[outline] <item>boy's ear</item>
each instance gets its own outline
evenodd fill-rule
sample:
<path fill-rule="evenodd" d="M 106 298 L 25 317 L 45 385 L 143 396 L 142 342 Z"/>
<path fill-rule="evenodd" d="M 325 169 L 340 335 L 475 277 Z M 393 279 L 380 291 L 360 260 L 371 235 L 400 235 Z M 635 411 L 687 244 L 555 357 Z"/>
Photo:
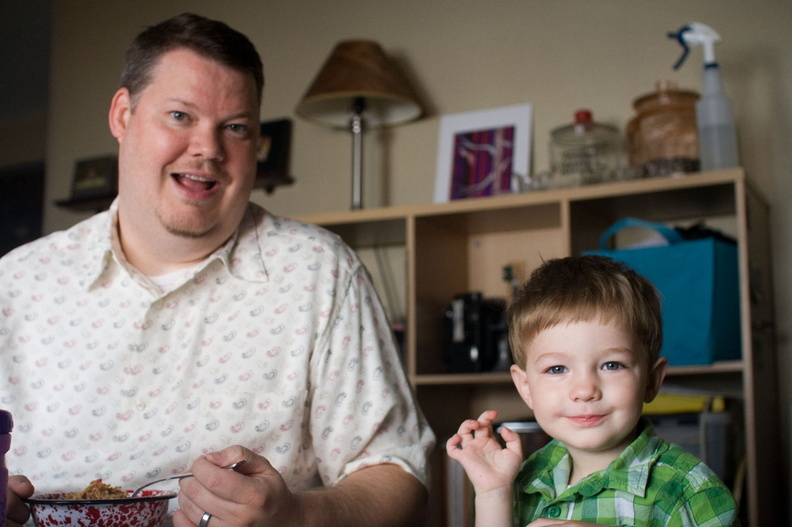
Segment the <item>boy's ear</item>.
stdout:
<path fill-rule="evenodd" d="M 659 392 L 667 372 L 668 362 L 666 357 L 659 357 L 648 373 L 646 389 L 644 396 L 644 402 L 647 403 L 653 401 Z"/>
<path fill-rule="evenodd" d="M 510 371 L 514 385 L 523 400 L 530 409 L 533 409 L 532 398 L 529 384 L 528 384 L 526 372 L 515 364 L 510 367 Z"/>

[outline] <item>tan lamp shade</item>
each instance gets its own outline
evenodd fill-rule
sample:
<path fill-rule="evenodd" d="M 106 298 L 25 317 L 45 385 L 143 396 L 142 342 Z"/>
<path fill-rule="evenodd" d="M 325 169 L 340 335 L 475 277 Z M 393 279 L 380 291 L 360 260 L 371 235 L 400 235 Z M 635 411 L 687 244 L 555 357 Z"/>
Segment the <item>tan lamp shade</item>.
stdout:
<path fill-rule="evenodd" d="M 295 110 L 299 116 L 320 124 L 349 129 L 354 101 L 359 98 L 365 99 L 364 119 L 367 128 L 401 123 L 418 118 L 421 114 L 421 108 L 403 76 L 377 43 L 365 40 L 351 40 L 339 42 Z"/>

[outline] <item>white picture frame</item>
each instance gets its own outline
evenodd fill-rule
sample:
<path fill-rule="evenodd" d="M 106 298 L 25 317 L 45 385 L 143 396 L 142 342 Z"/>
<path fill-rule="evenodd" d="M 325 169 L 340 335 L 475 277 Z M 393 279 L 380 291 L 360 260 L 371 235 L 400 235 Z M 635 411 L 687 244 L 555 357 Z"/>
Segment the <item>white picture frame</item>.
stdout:
<path fill-rule="evenodd" d="M 525 179 L 529 174 L 531 143 L 532 104 L 519 104 L 491 109 L 449 115 L 441 117 L 437 160 L 434 199 L 436 204 L 459 199 L 505 194 L 512 192 L 515 175 Z"/>

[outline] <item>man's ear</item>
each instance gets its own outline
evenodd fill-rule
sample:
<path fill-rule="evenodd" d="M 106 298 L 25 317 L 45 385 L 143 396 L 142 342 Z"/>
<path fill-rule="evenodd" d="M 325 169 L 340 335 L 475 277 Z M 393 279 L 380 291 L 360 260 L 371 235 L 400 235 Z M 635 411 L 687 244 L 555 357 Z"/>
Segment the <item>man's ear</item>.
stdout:
<path fill-rule="evenodd" d="M 647 403 L 652 402 L 660 391 L 662 384 L 667 372 L 668 364 L 667 358 L 663 357 L 659 357 L 648 373 L 647 383 L 644 398 L 644 402 Z"/>
<path fill-rule="evenodd" d="M 115 94 L 111 102 L 108 118 L 111 133 L 120 143 L 125 134 L 130 116 L 132 111 L 131 106 L 131 98 L 127 88 L 120 88 Z"/>
<path fill-rule="evenodd" d="M 510 371 L 514 385 L 523 400 L 530 409 L 533 409 L 532 398 L 529 384 L 528 384 L 526 372 L 516 365 L 511 365 Z"/>

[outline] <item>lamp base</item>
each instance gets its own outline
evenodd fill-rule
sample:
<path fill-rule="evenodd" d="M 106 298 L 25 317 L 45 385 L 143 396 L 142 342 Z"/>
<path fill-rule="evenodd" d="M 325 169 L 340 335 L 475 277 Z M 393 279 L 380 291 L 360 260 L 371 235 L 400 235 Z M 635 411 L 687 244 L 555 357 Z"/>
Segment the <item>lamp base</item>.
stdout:
<path fill-rule="evenodd" d="M 365 99 L 361 97 L 356 97 L 353 103 L 352 109 L 353 113 L 350 123 L 350 129 L 352 133 L 352 191 L 351 210 L 357 210 L 362 209 L 362 139 L 364 128 L 364 121 L 362 115 L 365 108 Z"/>

